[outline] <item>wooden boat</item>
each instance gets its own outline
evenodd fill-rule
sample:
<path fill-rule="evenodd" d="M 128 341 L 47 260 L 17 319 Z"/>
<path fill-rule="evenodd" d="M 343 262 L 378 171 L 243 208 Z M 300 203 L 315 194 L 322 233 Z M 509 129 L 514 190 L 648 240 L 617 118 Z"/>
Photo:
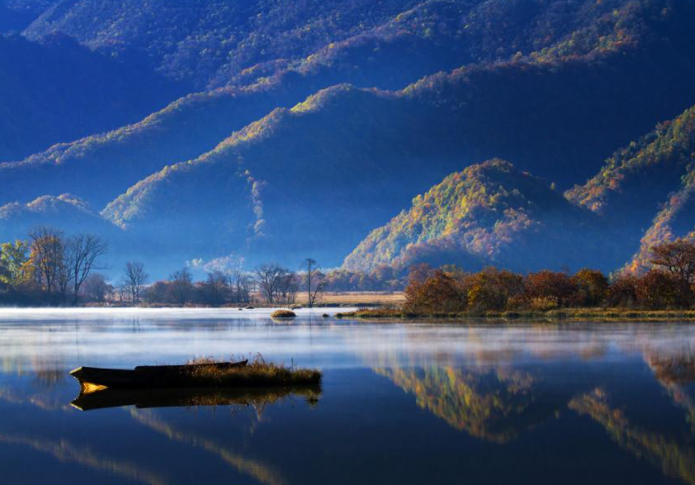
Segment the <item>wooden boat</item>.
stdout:
<path fill-rule="evenodd" d="M 84 391 L 92 391 L 105 388 L 116 389 L 176 388 L 192 386 L 192 375 L 197 368 L 213 368 L 223 370 L 241 367 L 245 367 L 248 361 L 244 360 L 237 362 L 216 363 L 208 364 L 174 365 L 152 366 L 139 366 L 131 370 L 88 367 L 81 367 L 74 370 L 69 373 L 80 382 Z"/>

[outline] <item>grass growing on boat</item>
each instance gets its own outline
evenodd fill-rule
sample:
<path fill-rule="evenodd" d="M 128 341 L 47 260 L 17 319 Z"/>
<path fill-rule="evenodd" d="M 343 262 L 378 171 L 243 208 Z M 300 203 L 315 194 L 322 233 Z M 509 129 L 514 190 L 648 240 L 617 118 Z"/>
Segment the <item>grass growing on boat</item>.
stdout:
<path fill-rule="evenodd" d="M 189 373 L 190 380 L 197 385 L 215 387 L 258 387 L 281 386 L 296 386 L 317 385 L 321 383 L 322 374 L 320 370 L 288 367 L 283 364 L 270 363 L 265 361 L 259 354 L 254 360 L 243 367 L 221 368 L 213 366 L 220 362 L 211 358 L 200 358 L 188 362 L 191 366 Z"/>

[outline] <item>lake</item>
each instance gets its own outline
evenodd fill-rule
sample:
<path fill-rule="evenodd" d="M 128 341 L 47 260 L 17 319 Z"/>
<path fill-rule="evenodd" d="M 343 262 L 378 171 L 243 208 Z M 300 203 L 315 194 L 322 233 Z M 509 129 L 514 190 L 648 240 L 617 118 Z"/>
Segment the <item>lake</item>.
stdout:
<path fill-rule="evenodd" d="M 0 310 L 0 484 L 267 484 L 272 485 L 393 484 L 695 484 L 695 325 L 682 324 L 545 324 L 481 325 L 363 323 L 339 320 L 302 310 L 294 323 L 273 323 L 267 310 Z M 323 369 L 324 379 L 320 395 L 261 395 L 233 404 L 150 407 L 131 405 L 81 411 L 70 404 L 79 394 L 79 384 L 67 373 L 78 365 L 129 368 L 143 364 L 182 363 L 196 357 L 232 358 L 259 354 L 269 360 Z"/>

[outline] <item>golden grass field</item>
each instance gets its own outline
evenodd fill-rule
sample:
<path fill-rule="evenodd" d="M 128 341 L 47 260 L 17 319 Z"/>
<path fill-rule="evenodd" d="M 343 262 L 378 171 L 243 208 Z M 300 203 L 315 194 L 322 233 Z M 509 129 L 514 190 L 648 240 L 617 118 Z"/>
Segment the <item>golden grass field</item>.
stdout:
<path fill-rule="evenodd" d="M 404 294 L 401 292 L 390 293 L 378 292 L 327 292 L 322 295 L 318 303 L 324 305 L 328 304 L 345 305 L 401 305 L 405 300 Z M 308 302 L 306 293 L 299 293 L 297 296 L 297 304 L 304 305 Z"/>

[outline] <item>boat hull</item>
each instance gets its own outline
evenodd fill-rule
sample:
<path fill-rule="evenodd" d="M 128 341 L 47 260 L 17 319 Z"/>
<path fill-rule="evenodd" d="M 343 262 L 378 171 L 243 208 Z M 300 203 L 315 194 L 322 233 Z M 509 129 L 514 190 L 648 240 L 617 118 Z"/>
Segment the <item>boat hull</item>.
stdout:
<path fill-rule="evenodd" d="M 222 370 L 247 366 L 247 361 L 207 364 L 158 366 L 139 366 L 131 370 L 88 367 L 80 367 L 69 373 L 80 382 L 84 390 L 92 389 L 96 390 L 104 388 L 115 389 L 177 388 L 189 386 L 191 381 L 191 372 L 198 368 L 213 368 Z"/>

